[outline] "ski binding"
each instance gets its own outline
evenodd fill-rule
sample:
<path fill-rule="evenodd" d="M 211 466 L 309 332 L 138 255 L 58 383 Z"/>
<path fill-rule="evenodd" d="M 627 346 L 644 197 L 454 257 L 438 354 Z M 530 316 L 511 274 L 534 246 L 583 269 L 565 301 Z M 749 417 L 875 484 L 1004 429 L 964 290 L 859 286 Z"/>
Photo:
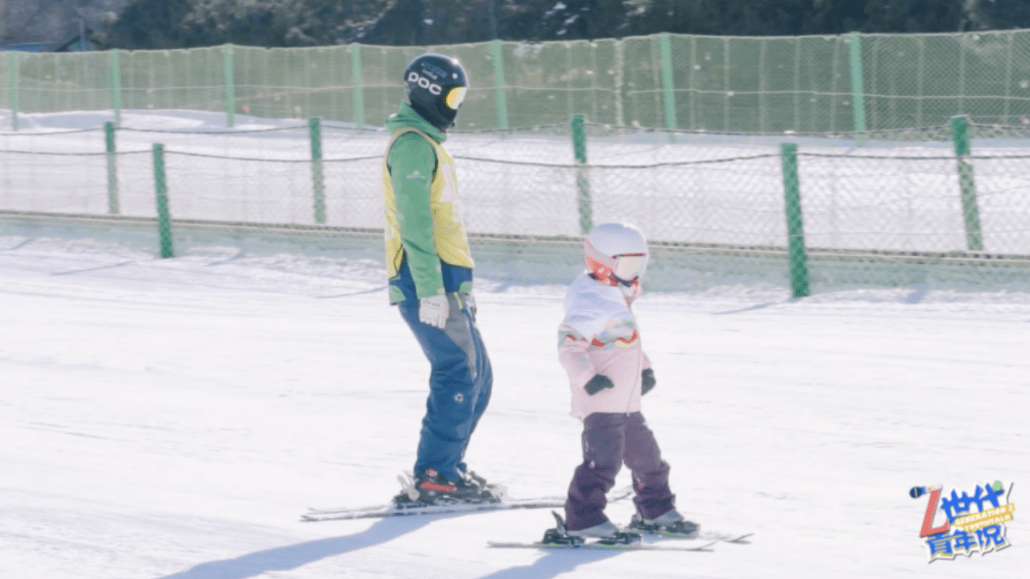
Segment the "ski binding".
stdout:
<path fill-rule="evenodd" d="M 697 546 L 670 545 L 668 546 L 650 543 L 643 543 L 641 534 L 633 532 L 621 531 L 611 538 L 597 539 L 588 540 L 582 537 L 568 535 L 563 519 L 557 512 L 551 512 L 556 521 L 556 527 L 546 531 L 542 540 L 538 542 L 527 543 L 509 542 L 488 542 L 488 546 L 496 548 L 568 549 L 637 550 L 672 551 L 711 551 L 710 547 L 716 543 L 715 541 Z"/>
<path fill-rule="evenodd" d="M 350 507 L 318 509 L 314 508 L 301 515 L 301 520 L 307 522 L 424 515 L 461 514 L 491 511 L 521 509 L 559 508 L 564 506 L 566 497 L 560 496 L 520 499 L 507 497 L 506 487 L 499 485 L 488 485 L 489 496 L 477 501 L 455 501 L 444 499 L 439 499 L 433 503 L 423 503 L 412 498 L 410 490 L 415 486 L 410 476 L 402 475 L 398 477 L 403 491 L 388 504 L 354 508 Z M 609 493 L 608 502 L 621 500 L 631 496 L 634 490 L 628 486 Z"/>

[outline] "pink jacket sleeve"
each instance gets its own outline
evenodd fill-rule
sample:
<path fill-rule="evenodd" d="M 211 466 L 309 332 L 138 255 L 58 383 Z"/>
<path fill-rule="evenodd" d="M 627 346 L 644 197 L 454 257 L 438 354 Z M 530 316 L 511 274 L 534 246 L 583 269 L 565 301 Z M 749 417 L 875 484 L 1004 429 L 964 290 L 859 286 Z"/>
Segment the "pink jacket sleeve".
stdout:
<path fill-rule="evenodd" d="M 571 387 L 582 389 L 585 385 L 597 372 L 588 353 L 589 343 L 570 326 L 564 324 L 560 326 L 561 342 L 559 349 L 559 360 L 569 376 Z"/>

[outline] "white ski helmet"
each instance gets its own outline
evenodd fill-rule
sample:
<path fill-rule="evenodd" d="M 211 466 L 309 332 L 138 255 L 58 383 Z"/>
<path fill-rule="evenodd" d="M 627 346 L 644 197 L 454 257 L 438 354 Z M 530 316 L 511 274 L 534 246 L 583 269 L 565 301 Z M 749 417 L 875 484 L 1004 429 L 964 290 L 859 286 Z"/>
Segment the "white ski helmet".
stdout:
<path fill-rule="evenodd" d="M 615 285 L 619 282 L 630 285 L 645 273 L 648 257 L 648 251 L 646 239 L 640 230 L 630 224 L 611 222 L 599 224 L 592 228 L 585 241 L 585 255 L 587 266 L 597 278 Z"/>

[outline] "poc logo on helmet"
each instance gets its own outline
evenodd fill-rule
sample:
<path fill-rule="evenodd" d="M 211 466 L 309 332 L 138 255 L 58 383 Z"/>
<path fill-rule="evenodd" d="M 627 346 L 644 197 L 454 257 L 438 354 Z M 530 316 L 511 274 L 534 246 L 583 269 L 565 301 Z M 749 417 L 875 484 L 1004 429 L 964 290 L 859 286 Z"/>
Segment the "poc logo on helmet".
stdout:
<path fill-rule="evenodd" d="M 420 87 L 428 90 L 432 95 L 440 95 L 442 92 L 442 87 L 439 85 L 432 82 L 415 71 L 411 71 L 408 76 L 407 81 L 417 83 Z"/>

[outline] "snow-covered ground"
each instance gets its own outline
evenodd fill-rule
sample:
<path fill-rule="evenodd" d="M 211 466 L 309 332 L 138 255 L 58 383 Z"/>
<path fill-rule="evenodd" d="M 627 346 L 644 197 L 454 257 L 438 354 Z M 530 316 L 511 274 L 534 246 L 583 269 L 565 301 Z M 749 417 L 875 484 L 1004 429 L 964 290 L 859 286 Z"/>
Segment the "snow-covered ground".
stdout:
<path fill-rule="evenodd" d="M 965 488 L 995 480 L 1015 482 L 1010 501 L 1021 504 L 1030 473 L 1030 303 L 991 295 L 914 294 L 904 290 L 820 295 L 800 301 L 744 287 L 645 295 L 636 307 L 659 386 L 644 399 L 644 410 L 669 462 L 680 509 L 710 530 L 755 532 L 751 545 L 718 544 L 711 553 L 585 552 L 489 549 L 486 540 L 535 540 L 552 521 L 547 510 L 302 524 L 298 516 L 311 506 L 360 506 L 385 501 L 396 492 L 395 475 L 411 467 L 425 397 L 428 366 L 398 314 L 387 305 L 382 266 L 369 260 L 290 254 L 253 255 L 230 248 L 195 249 L 168 261 L 124 244 L 9 234 L 0 231 L 0 577 L 15 579 L 341 579 L 444 578 L 449 579 L 650 578 L 1021 577 L 1030 566 L 1030 533 L 1022 510 L 1008 526 L 1009 549 L 929 564 L 919 533 L 927 501 L 908 498 L 910 486 L 936 484 Z M 567 416 L 569 392 L 555 353 L 561 287 L 502 284 L 483 278 L 477 289 L 481 326 L 496 372 L 495 394 L 466 457 L 474 469 L 521 497 L 563 494 L 579 455 L 579 423 Z M 618 523 L 629 520 L 631 504 L 615 503 L 608 512 Z"/>

